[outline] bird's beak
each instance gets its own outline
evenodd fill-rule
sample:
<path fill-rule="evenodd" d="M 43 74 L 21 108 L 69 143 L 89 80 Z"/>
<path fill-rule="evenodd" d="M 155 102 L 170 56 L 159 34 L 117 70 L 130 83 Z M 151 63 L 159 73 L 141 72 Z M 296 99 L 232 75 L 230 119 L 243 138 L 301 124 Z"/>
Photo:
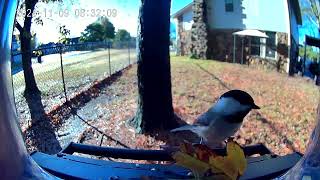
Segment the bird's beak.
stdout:
<path fill-rule="evenodd" d="M 252 109 L 260 109 L 260 107 L 254 104 L 252 107 Z"/>

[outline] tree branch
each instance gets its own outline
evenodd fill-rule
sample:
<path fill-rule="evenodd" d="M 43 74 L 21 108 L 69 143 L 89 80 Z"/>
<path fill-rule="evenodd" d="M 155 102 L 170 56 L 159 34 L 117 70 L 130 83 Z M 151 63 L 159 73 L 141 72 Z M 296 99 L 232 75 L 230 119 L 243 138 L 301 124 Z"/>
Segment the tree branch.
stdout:
<path fill-rule="evenodd" d="M 19 30 L 20 34 L 23 32 L 23 29 L 21 25 L 16 21 L 15 22 L 15 27 Z"/>

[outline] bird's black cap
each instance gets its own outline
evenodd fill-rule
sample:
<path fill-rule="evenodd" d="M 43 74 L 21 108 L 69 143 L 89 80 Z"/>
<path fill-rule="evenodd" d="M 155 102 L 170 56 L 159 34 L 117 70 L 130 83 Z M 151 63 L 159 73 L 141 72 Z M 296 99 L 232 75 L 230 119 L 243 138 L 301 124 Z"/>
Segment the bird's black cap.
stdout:
<path fill-rule="evenodd" d="M 230 97 L 233 98 L 239 102 L 240 104 L 247 105 L 252 107 L 252 109 L 260 109 L 260 107 L 255 104 L 253 99 L 247 92 L 240 90 L 231 90 L 223 94 L 220 98 L 226 98 Z"/>

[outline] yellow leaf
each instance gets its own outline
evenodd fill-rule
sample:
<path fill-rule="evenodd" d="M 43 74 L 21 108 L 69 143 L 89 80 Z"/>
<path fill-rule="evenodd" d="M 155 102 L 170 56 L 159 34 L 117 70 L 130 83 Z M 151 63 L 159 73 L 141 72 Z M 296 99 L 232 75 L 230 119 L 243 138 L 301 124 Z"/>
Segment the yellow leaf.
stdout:
<path fill-rule="evenodd" d="M 191 170 L 196 179 L 207 179 L 236 180 L 239 176 L 243 174 L 246 168 L 247 164 L 244 153 L 241 147 L 235 142 L 229 141 L 227 144 L 227 156 L 219 156 L 209 148 L 204 145 L 192 145 L 188 143 L 183 143 L 180 147 L 180 151 L 176 152 L 171 156 L 175 159 L 177 164 L 182 166 Z"/>
<path fill-rule="evenodd" d="M 247 164 L 244 153 L 241 147 L 236 143 L 232 141 L 231 141 L 227 143 L 227 156 L 224 157 L 220 156 L 214 157 L 210 157 L 209 162 L 210 166 L 214 168 L 218 169 L 222 171 L 233 180 L 237 179 L 239 175 L 243 175 L 244 172 L 246 168 Z"/>
<path fill-rule="evenodd" d="M 209 158 L 211 157 L 215 157 L 217 156 L 209 147 L 205 145 L 197 144 L 198 145 L 194 145 L 195 149 L 195 154 L 197 158 L 198 159 L 202 161 L 207 163 L 209 162 Z"/>
<path fill-rule="evenodd" d="M 194 176 L 203 177 L 204 175 L 210 168 L 209 164 L 203 162 L 197 159 L 196 158 L 185 153 L 179 152 L 175 152 L 172 157 L 173 157 L 178 165 L 182 166 L 186 168 L 191 169 L 194 175 Z"/>
<path fill-rule="evenodd" d="M 213 169 L 218 169 L 222 171 L 225 174 L 231 179 L 233 180 L 237 179 L 238 175 L 238 171 L 237 170 L 232 163 L 232 161 L 228 160 L 228 158 L 227 157 L 223 157 L 219 156 L 220 157 L 214 157 L 216 158 L 210 157 L 209 162 Z"/>
<path fill-rule="evenodd" d="M 232 160 L 232 161 L 238 169 L 238 171 L 239 175 L 243 175 L 245 170 L 247 166 L 247 162 L 243 151 L 242 148 L 235 142 L 231 141 L 227 143 L 227 154 L 229 159 Z"/>

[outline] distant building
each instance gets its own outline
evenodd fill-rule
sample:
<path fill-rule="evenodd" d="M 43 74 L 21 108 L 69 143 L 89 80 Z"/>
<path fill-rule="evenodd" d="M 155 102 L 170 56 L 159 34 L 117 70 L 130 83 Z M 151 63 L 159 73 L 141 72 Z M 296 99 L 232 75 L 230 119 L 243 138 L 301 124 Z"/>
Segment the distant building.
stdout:
<path fill-rule="evenodd" d="M 50 42 L 46 44 L 41 44 L 41 45 L 37 47 L 37 49 L 41 49 L 43 55 L 55 54 L 58 53 L 58 49 L 54 48 L 55 47 L 59 44 L 52 42 Z"/>
<path fill-rule="evenodd" d="M 14 51 L 20 51 L 20 43 L 18 39 L 18 36 L 20 35 L 13 35 L 12 37 L 12 41 L 11 50 Z"/>
<path fill-rule="evenodd" d="M 12 59 L 13 63 L 21 63 L 22 61 L 22 57 L 20 53 L 19 55 L 20 51 L 20 41 L 18 40 L 18 36 L 20 35 L 13 35 L 12 37 L 11 52 L 13 56 L 12 55 Z"/>
<path fill-rule="evenodd" d="M 75 37 L 73 38 L 68 38 L 69 45 L 70 44 L 78 44 L 80 41 L 80 37 Z"/>
<path fill-rule="evenodd" d="M 288 73 L 294 67 L 298 56 L 298 46 L 299 40 L 298 25 L 302 24 L 300 8 L 298 0 L 194 0 L 194 2 L 189 4 L 171 16 L 175 19 L 177 32 L 177 53 L 180 55 L 191 55 L 198 52 L 204 52 L 206 58 L 219 60 L 223 61 L 232 62 L 233 52 L 233 46 L 234 40 L 233 33 L 241 30 L 250 29 L 258 30 L 265 33 L 270 38 L 244 37 L 244 53 L 242 53 L 241 42 L 239 37 L 237 37 L 235 55 L 238 63 L 242 54 L 247 63 L 254 61 L 262 64 L 262 60 L 266 61 L 282 67 L 280 68 Z M 197 42 L 197 40 L 202 38 L 208 40 Z M 205 32 L 200 30 L 205 28 Z M 202 25 L 199 21 L 203 21 Z"/>

